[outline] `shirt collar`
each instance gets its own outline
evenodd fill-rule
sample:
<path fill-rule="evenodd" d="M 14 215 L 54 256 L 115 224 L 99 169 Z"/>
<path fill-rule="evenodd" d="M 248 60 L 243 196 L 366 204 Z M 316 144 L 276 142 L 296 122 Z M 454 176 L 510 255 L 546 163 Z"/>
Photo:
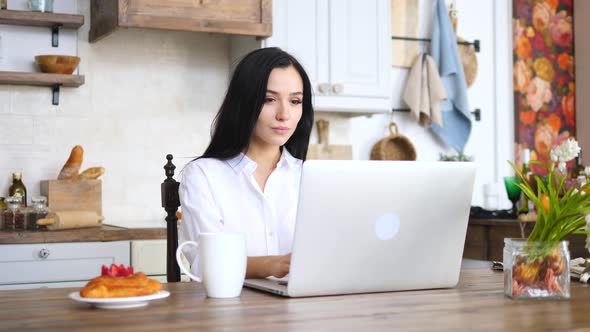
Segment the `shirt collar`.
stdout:
<path fill-rule="evenodd" d="M 298 159 L 291 155 L 284 145 L 282 149 L 282 154 L 280 159 L 278 163 L 277 164 L 277 168 L 284 167 L 293 167 L 297 165 L 298 163 L 297 164 Z"/>
<path fill-rule="evenodd" d="M 239 153 L 238 155 L 234 157 L 229 159 L 226 161 L 236 174 L 240 174 L 242 172 L 246 169 L 253 170 L 257 167 L 257 164 L 243 153 Z"/>
<path fill-rule="evenodd" d="M 236 174 L 238 174 L 246 170 L 251 172 L 255 170 L 257 166 L 256 162 L 252 160 L 243 153 L 239 153 L 236 157 L 231 158 L 226 161 Z M 298 163 L 298 159 L 291 155 L 285 147 L 283 147 L 281 156 L 277 164 L 277 168 L 288 167 L 295 167 Z"/>

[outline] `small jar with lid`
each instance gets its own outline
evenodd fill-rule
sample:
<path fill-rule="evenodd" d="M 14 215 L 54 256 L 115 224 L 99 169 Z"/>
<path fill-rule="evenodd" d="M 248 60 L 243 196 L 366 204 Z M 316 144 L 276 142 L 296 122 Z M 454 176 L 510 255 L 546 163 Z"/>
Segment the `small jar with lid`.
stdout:
<path fill-rule="evenodd" d="M 25 217 L 24 212 L 21 206 L 21 197 L 9 196 L 11 197 L 6 198 L 7 209 L 3 212 L 4 220 L 3 230 L 11 231 L 14 230 L 25 230 Z"/>
<path fill-rule="evenodd" d="M 27 230 L 37 231 L 46 230 L 48 226 L 44 225 L 38 225 L 37 222 L 40 219 L 46 218 L 49 212 L 46 204 L 47 200 L 45 196 L 38 196 L 32 198 L 32 206 L 31 211 L 27 214 L 28 218 L 27 223 Z"/>

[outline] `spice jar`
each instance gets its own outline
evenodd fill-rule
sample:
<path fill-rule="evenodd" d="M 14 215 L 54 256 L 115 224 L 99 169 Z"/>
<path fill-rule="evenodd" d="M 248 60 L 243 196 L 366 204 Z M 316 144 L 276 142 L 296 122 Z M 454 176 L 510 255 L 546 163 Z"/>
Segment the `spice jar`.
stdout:
<path fill-rule="evenodd" d="M 47 229 L 47 225 L 38 225 L 37 220 L 45 218 L 48 214 L 49 210 L 46 205 L 47 199 L 43 196 L 32 197 L 32 205 L 33 203 L 32 209 L 28 215 L 27 226 L 28 230 L 38 231 Z"/>
<path fill-rule="evenodd" d="M 23 211 L 21 207 L 21 198 L 19 197 L 11 196 L 6 199 L 7 207 L 3 214 L 4 218 L 4 223 L 3 230 L 24 230 L 25 226 L 25 217 Z"/>

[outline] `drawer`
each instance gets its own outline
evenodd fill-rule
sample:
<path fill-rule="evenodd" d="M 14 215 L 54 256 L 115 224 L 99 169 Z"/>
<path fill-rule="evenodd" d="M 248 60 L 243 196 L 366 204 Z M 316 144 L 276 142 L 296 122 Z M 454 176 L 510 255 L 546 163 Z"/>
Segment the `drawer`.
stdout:
<path fill-rule="evenodd" d="M 7 284 L 41 283 L 48 282 L 59 282 L 86 281 L 100 275 L 102 265 L 119 264 L 130 265 L 130 241 L 114 241 L 110 242 L 55 243 L 41 244 L 26 244 L 0 245 L 0 285 Z"/>

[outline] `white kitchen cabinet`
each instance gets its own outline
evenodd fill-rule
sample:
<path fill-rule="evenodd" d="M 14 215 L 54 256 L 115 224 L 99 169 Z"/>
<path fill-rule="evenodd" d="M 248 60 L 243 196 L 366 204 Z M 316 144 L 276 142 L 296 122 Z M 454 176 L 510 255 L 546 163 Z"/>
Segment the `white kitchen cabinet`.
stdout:
<path fill-rule="evenodd" d="M 233 65 L 246 53 L 260 47 L 279 47 L 294 55 L 302 63 L 310 78 L 313 90 L 315 109 L 322 111 L 364 113 L 389 112 L 391 108 L 390 67 L 391 52 L 390 15 L 390 3 L 385 0 L 278 0 L 273 2 L 273 35 L 265 40 L 258 41 L 252 38 L 237 36 L 231 36 L 230 55 Z"/>
<path fill-rule="evenodd" d="M 167 240 L 135 240 L 131 242 L 131 264 L 134 268 L 134 271 L 139 271 L 143 272 L 151 278 L 157 279 L 162 282 L 167 282 L 166 271 Z M 181 273 L 181 281 L 189 281 L 189 277 Z M 190 266 L 183 255 L 181 256 L 186 266 Z"/>
<path fill-rule="evenodd" d="M 26 244 L 16 244 L 0 245 L 0 289 L 34 288 L 43 287 L 77 287 L 83 285 L 89 280 L 101 274 L 101 265 L 121 264 L 130 265 L 130 241 L 113 241 L 109 242 L 52 243 Z"/>
<path fill-rule="evenodd" d="M 137 240 L 131 242 L 131 263 L 135 271 L 140 271 L 150 276 L 166 275 L 166 256 L 167 248 L 166 246 L 167 240 Z"/>

